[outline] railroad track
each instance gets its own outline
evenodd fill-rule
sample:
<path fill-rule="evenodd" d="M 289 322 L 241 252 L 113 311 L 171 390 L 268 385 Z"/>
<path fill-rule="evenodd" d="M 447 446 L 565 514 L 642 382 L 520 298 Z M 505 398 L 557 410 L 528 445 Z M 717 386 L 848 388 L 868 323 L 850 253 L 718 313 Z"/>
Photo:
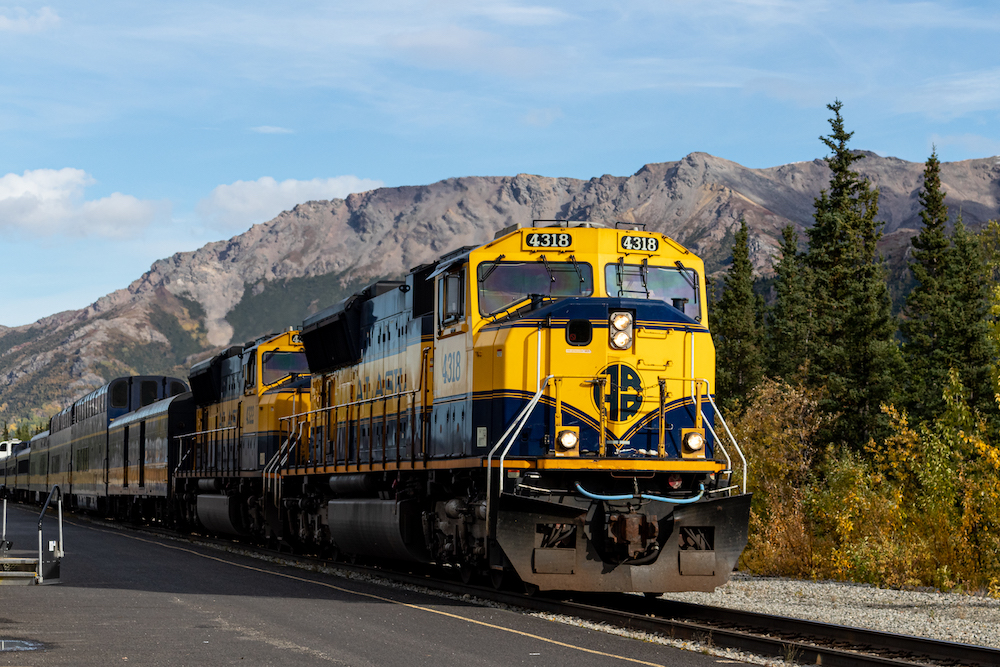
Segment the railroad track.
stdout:
<path fill-rule="evenodd" d="M 977 666 L 1000 665 L 1000 649 L 869 630 L 831 624 L 627 594 L 528 595 L 481 585 L 461 583 L 440 568 L 415 568 L 407 572 L 298 555 L 213 537 L 187 536 L 193 542 L 211 547 L 235 550 L 252 556 L 258 554 L 315 569 L 319 565 L 462 596 L 468 596 L 537 612 L 561 615 L 680 640 L 693 641 L 720 648 L 734 649 L 768 657 L 777 657 L 800 664 L 812 664 L 827 667 L 897 667 L 917 665 L 954 666 L 964 665 Z M 138 530 L 173 539 L 186 539 L 183 535 L 161 528 L 127 526 L 131 530 Z M 124 525 L 77 516 L 85 521 L 120 528 Z"/>
<path fill-rule="evenodd" d="M 722 608 L 623 594 L 557 596 L 517 594 L 420 576 L 408 575 L 378 570 L 379 575 L 398 582 L 435 588 L 460 595 L 468 594 L 492 601 L 545 613 L 558 614 L 676 639 L 696 641 L 707 645 L 744 651 L 768 657 L 778 657 L 801 664 L 813 664 L 828 667 L 897 667 L 905 665 L 977 666 L 1000 665 L 1000 649 L 977 646 Z"/>

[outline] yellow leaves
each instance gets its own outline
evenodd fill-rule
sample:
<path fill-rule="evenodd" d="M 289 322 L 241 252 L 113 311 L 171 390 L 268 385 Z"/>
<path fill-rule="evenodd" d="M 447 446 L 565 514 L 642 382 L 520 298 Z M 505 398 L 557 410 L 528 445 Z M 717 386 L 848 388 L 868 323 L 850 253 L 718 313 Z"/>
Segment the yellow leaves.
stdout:
<path fill-rule="evenodd" d="M 876 474 L 881 474 L 888 478 L 902 480 L 908 478 L 913 470 L 919 462 L 919 454 L 921 450 L 919 434 L 910 427 L 907 414 L 891 404 L 887 405 L 883 404 L 880 410 L 889 418 L 892 434 L 882 443 L 877 443 L 872 438 L 866 445 L 865 450 L 873 464 Z"/>
<path fill-rule="evenodd" d="M 973 449 L 995 470 L 1000 471 L 1000 449 L 989 444 L 977 435 L 967 436 L 963 435 L 966 441 L 971 444 Z"/>
<path fill-rule="evenodd" d="M 1000 598 L 1000 577 L 991 577 L 988 584 L 987 590 L 988 596 L 995 599 Z"/>
<path fill-rule="evenodd" d="M 755 493 L 749 543 L 741 563 L 756 573 L 792 576 L 831 577 L 887 585 L 911 584 L 986 589 L 1000 598 L 1000 439 L 979 415 L 970 410 L 956 375 L 949 387 L 947 412 L 931 423 L 913 424 L 905 411 L 889 404 L 881 407 L 891 426 L 887 438 L 869 441 L 858 454 L 835 446 L 819 452 L 811 444 L 822 421 L 816 409 L 816 395 L 768 380 L 730 422 L 751 459 L 750 472 Z"/>

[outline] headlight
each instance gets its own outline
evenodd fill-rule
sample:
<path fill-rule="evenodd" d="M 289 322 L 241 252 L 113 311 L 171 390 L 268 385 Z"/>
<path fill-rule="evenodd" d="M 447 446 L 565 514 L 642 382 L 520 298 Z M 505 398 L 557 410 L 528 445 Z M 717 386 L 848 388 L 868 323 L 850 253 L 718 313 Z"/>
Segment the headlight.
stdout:
<path fill-rule="evenodd" d="M 686 450 L 693 453 L 701 451 L 705 445 L 705 438 L 701 433 L 695 432 L 689 432 L 684 437 L 683 443 Z"/>
<path fill-rule="evenodd" d="M 628 350 L 632 345 L 632 339 L 633 317 L 630 312 L 621 311 L 611 313 L 609 320 L 610 325 L 609 334 L 609 341 L 612 348 L 620 350 Z"/>
<path fill-rule="evenodd" d="M 631 338 L 626 332 L 620 331 L 612 334 L 612 344 L 619 349 L 628 349 L 631 345 Z"/>
<path fill-rule="evenodd" d="M 567 451 L 575 449 L 579 443 L 579 436 L 575 431 L 569 430 L 563 430 L 558 433 L 556 440 L 558 448 L 563 451 Z"/>
<path fill-rule="evenodd" d="M 611 324 L 614 329 L 624 332 L 628 330 L 632 326 L 633 320 L 631 313 L 625 312 L 616 312 L 611 317 Z"/>

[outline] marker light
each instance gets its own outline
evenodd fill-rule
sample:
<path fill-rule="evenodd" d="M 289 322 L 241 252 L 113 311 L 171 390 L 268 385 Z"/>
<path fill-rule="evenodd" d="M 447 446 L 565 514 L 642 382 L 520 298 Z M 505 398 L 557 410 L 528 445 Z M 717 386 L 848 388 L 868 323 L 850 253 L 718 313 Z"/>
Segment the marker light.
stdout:
<path fill-rule="evenodd" d="M 556 439 L 557 446 L 563 451 L 573 450 L 579 445 L 579 437 L 577 433 L 571 430 L 565 430 L 559 432 Z"/>
<path fill-rule="evenodd" d="M 695 432 L 689 432 L 684 437 L 683 443 L 686 450 L 692 453 L 701 451 L 705 445 L 705 438 L 701 433 Z"/>

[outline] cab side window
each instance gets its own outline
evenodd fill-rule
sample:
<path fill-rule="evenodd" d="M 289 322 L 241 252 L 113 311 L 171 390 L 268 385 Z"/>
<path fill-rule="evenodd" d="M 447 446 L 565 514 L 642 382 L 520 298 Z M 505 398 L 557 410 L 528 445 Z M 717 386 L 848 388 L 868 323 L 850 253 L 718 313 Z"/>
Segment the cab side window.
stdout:
<path fill-rule="evenodd" d="M 111 406 L 114 408 L 128 408 L 128 383 L 124 380 L 119 380 L 112 385 L 110 389 L 111 395 Z"/>
<path fill-rule="evenodd" d="M 256 349 L 250 351 L 249 355 L 244 366 L 244 390 L 249 393 L 256 389 L 256 370 L 257 364 Z"/>
<path fill-rule="evenodd" d="M 140 405 L 144 407 L 153 403 L 158 399 L 158 383 L 154 380 L 142 380 L 140 386 Z"/>
<path fill-rule="evenodd" d="M 442 327 L 455 323 L 464 318 L 464 304 L 465 268 L 456 272 L 446 274 L 439 279 L 439 322 Z"/>

